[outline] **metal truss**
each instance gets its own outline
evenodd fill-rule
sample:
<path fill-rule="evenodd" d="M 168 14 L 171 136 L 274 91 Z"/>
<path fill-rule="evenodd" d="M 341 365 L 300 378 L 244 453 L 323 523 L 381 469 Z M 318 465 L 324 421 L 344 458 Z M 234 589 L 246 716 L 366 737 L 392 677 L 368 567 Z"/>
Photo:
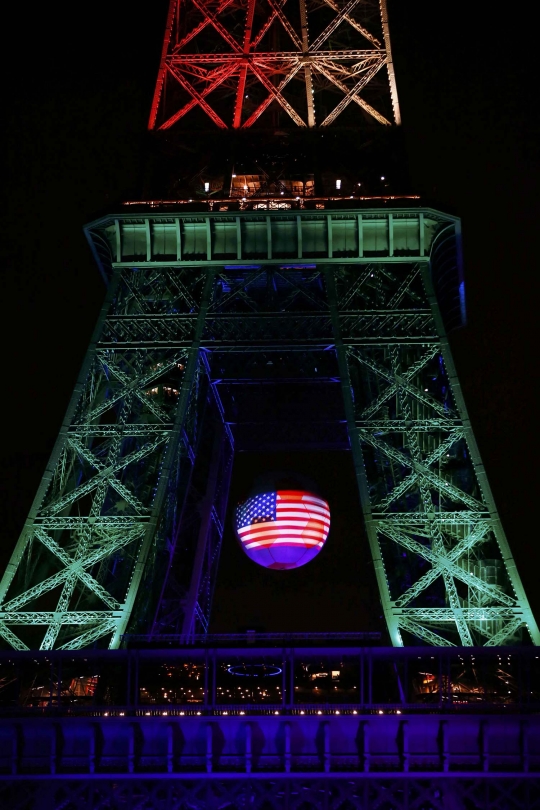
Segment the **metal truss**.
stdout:
<path fill-rule="evenodd" d="M 348 268 L 329 277 L 328 286 L 349 429 L 366 524 L 387 623 L 394 645 L 402 645 L 412 636 L 433 645 L 487 646 L 516 643 L 524 626 L 537 645 L 540 638 L 495 507 L 464 404 L 432 284 L 430 265 L 403 262 L 402 267 L 380 267 L 360 277 Z M 431 322 L 426 338 L 435 326 L 439 341 L 354 346 L 353 314 L 373 302 L 395 308 L 394 315 L 407 306 L 430 306 Z"/>
<path fill-rule="evenodd" d="M 251 774 L 233 778 L 209 778 L 203 774 L 191 779 L 179 779 L 177 775 L 155 778 L 124 774 L 112 778 L 83 775 L 76 779 L 48 777 L 44 779 L 26 776 L 18 780 L 11 778 L 0 780 L 0 799 L 5 807 L 24 810 L 61 810 L 82 805 L 89 810 L 99 810 L 104 807 L 123 806 L 152 810 L 189 807 L 195 810 L 223 807 L 254 807 L 272 810 L 344 810 L 377 807 L 403 810 L 416 806 L 429 810 L 445 810 L 449 807 L 461 810 L 472 806 L 481 810 L 532 810 L 539 805 L 540 784 L 538 778 L 525 778 L 521 775 L 501 777 L 494 774 L 469 776 L 462 774 L 442 778 L 429 774 L 415 774 L 402 778 L 383 773 L 379 777 L 359 778 L 355 773 L 345 777 L 301 777 L 291 774 L 288 779 L 256 778 Z"/>
<path fill-rule="evenodd" d="M 116 648 L 129 623 L 151 613 L 156 587 L 149 588 L 147 578 L 164 576 L 180 530 L 182 510 L 189 493 L 190 472 L 196 456 L 202 417 L 209 395 L 202 382 L 204 374 L 199 349 L 207 309 L 213 287 L 213 272 L 145 271 L 115 271 L 107 298 L 59 437 L 27 521 L 1 584 L 0 634 L 13 648 L 74 649 L 92 645 L 100 640 Z M 135 326 L 141 319 L 164 316 L 176 312 L 182 325 L 167 346 L 142 346 Z M 117 317 L 123 321 L 111 342 L 110 331 Z"/>
<path fill-rule="evenodd" d="M 207 633 L 235 450 L 351 447 L 368 536 L 392 644 L 401 645 L 419 639 L 433 645 L 493 646 L 518 643 L 524 630 L 539 644 L 540 636 L 499 521 L 461 396 L 432 283 L 428 252 L 434 233 L 448 233 L 448 219 L 425 210 L 403 220 L 398 209 L 376 219 L 348 214 L 318 217 L 310 213 L 240 220 L 225 213 L 210 217 L 173 216 L 162 226 L 144 217 L 95 223 L 88 233 L 97 252 L 108 241 L 113 254 L 107 298 L 57 443 L 25 527 L 0 585 L 0 635 L 12 648 L 75 649 L 97 644 L 118 647 L 125 633 L 192 636 Z M 220 224 L 235 230 L 236 263 L 217 262 L 213 252 Z M 159 227 L 170 227 L 177 259 L 166 262 L 152 255 Z M 241 243 L 260 229 L 265 257 L 259 265 L 241 257 Z M 302 234 L 318 227 L 323 261 L 302 260 Z M 123 247 L 139 228 L 146 260 L 131 262 Z M 383 247 L 374 258 L 361 255 L 370 229 L 377 227 Z M 180 251 L 194 232 L 202 234 L 197 259 Z M 405 223 L 413 254 L 397 255 Z M 292 254 L 281 261 L 271 258 L 275 248 Z M 352 249 L 337 251 L 344 232 Z M 428 215 L 431 242 L 426 241 Z"/>
<path fill-rule="evenodd" d="M 346 125 L 359 119 L 353 113 L 360 110 L 362 119 L 385 126 L 401 121 L 391 51 L 386 0 L 300 0 L 299 4 L 289 0 L 211 0 L 170 0 L 161 60 L 149 124 L 150 129 L 167 130 L 186 117 L 187 126 L 197 119 L 197 112 L 221 129 L 251 127 L 282 119 L 299 127 L 326 127 L 336 122 Z"/>

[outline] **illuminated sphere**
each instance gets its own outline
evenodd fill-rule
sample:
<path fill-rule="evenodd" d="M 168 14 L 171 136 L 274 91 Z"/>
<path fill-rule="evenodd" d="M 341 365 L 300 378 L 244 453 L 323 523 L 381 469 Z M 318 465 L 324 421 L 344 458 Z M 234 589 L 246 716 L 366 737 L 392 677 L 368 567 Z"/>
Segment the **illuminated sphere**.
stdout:
<path fill-rule="evenodd" d="M 302 566 L 310 561 L 319 553 L 327 538 L 330 526 L 330 510 L 325 500 L 305 490 L 279 490 L 266 492 L 252 496 L 237 506 L 234 520 L 236 533 L 243 549 L 249 558 L 261 566 L 272 569 L 290 569 Z"/>

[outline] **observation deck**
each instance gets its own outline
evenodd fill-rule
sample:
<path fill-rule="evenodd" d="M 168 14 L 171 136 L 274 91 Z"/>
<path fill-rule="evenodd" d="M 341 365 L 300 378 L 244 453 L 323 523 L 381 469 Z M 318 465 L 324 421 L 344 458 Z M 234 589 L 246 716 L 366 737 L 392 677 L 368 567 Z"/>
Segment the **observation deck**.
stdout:
<path fill-rule="evenodd" d="M 180 647 L 172 638 L 168 648 L 103 651 L 1 652 L 0 769 L 2 779 L 32 772 L 34 778 L 80 774 L 127 777 L 153 772 L 228 778 L 238 772 L 273 778 L 303 774 L 394 774 L 519 773 L 523 776 L 540 772 L 540 657 L 536 648 L 402 649 L 361 646 L 344 635 L 317 646 L 314 638 L 304 640 L 310 646 L 282 646 L 288 639 L 247 634 L 241 647 L 196 643 Z M 224 644 L 239 643 L 239 637 L 223 637 Z M 365 642 L 375 641 L 376 634 L 366 634 Z"/>

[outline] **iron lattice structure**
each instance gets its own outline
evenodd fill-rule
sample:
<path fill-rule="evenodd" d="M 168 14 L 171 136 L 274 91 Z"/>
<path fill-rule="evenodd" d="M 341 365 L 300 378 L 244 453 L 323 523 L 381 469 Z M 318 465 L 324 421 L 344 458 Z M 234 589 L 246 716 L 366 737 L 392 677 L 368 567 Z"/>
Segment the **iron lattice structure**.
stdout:
<path fill-rule="evenodd" d="M 459 220 L 428 208 L 354 208 L 273 210 L 254 201 L 242 210 L 155 211 L 104 218 L 87 227 L 87 235 L 109 284 L 106 301 L 59 438 L 27 522 L 0 586 L 0 633 L 10 646 L 73 649 L 99 642 L 117 648 L 125 632 L 189 636 L 207 632 L 234 452 L 272 447 L 351 447 L 379 590 L 393 645 L 420 639 L 432 645 L 496 645 L 518 643 L 525 630 L 538 645 L 540 637 L 495 508 L 462 398 L 444 328 L 459 321 Z"/>
<path fill-rule="evenodd" d="M 367 809 L 380 806 L 404 810 L 416 806 L 431 810 L 444 810 L 448 807 L 464 808 L 473 807 L 485 810 L 533 810 L 538 807 L 539 784 L 537 779 L 512 776 L 485 778 L 461 774 L 453 779 L 438 779 L 431 774 L 422 773 L 416 778 L 405 779 L 397 777 L 359 778 L 349 775 L 340 779 L 332 778 L 294 777 L 284 780 L 255 778 L 249 774 L 239 779 L 206 779 L 199 776 L 188 780 L 177 777 L 152 779 L 80 777 L 76 780 L 58 778 L 47 782 L 30 781 L 27 777 L 0 784 L 0 796 L 7 806 L 61 810 L 66 807 L 73 808 L 81 804 L 92 810 L 116 804 L 159 810 L 188 807 L 197 810 L 220 807 L 240 807 L 251 806 L 273 810 L 302 810 L 319 807 L 324 796 L 324 807 L 330 810 Z"/>
<path fill-rule="evenodd" d="M 328 127 L 338 120 L 340 125 L 358 124 L 358 110 L 365 123 L 388 125 L 401 122 L 392 58 L 385 0 L 301 0 L 297 3 L 292 0 L 170 0 L 161 62 L 148 128 L 166 130 L 177 124 L 188 127 L 200 121 L 215 124 L 220 129 L 292 124 L 299 127 Z"/>

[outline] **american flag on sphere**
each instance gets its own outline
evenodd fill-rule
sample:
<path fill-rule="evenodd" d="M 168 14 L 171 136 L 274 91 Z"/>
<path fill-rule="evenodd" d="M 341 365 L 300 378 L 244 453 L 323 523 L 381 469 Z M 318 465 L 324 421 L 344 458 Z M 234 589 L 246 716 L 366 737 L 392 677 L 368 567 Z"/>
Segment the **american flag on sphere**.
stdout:
<path fill-rule="evenodd" d="M 330 510 L 326 501 L 308 492 L 299 490 L 281 490 L 259 494 L 250 498 L 237 506 L 235 516 L 235 526 L 238 537 L 245 552 L 253 561 L 265 567 L 275 569 L 286 569 L 300 567 L 315 557 L 323 546 L 327 538 L 330 526 Z"/>

